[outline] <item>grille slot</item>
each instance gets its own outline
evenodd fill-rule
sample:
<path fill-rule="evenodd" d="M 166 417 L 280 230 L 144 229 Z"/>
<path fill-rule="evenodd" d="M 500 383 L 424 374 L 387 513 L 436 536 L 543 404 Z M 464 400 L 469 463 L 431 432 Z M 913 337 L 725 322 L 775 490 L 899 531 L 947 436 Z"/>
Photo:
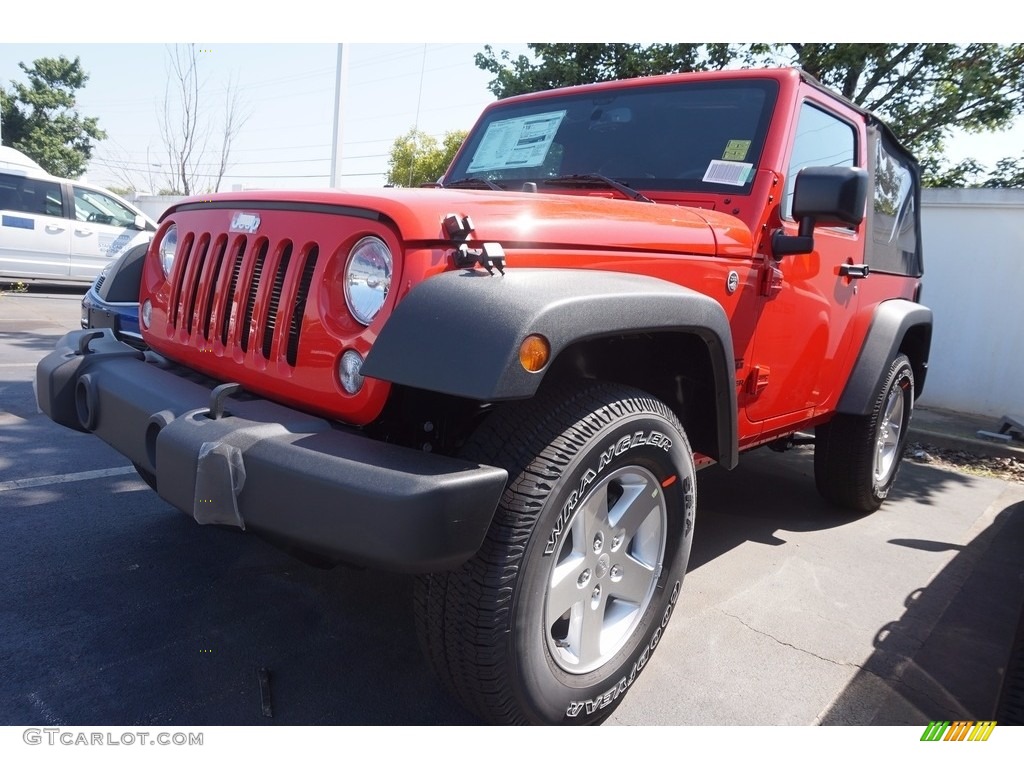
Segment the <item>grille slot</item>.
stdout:
<path fill-rule="evenodd" d="M 219 237 L 214 246 L 214 262 L 211 277 L 208 283 L 203 319 L 202 335 L 205 340 L 210 341 L 210 328 L 217 298 L 217 287 L 221 280 L 221 275 L 227 244 L 226 237 Z"/>
<path fill-rule="evenodd" d="M 241 347 L 244 352 L 248 352 L 251 332 L 251 323 L 255 305 L 255 300 L 258 292 L 264 264 L 270 243 L 266 240 L 262 240 L 258 246 L 252 274 L 248 288 L 244 312 L 243 323 L 241 331 Z"/>
<path fill-rule="evenodd" d="M 171 271 L 176 270 L 170 305 L 171 311 L 171 323 L 173 327 L 178 328 L 182 310 L 182 292 L 185 285 L 186 274 L 189 264 L 192 245 L 194 241 L 193 235 L 189 233 L 182 243 L 179 257 L 175 260 L 175 264 Z"/>
<path fill-rule="evenodd" d="M 221 328 L 221 341 L 223 345 L 227 346 L 231 318 L 237 314 L 237 306 L 235 300 L 235 296 L 246 249 L 247 241 L 244 237 L 238 242 L 237 252 L 234 256 L 234 262 L 232 267 L 228 294 L 226 298 Z"/>
<path fill-rule="evenodd" d="M 262 352 L 264 359 L 269 359 L 272 347 L 274 334 L 277 323 L 278 310 L 284 283 L 292 252 L 292 245 L 291 241 L 286 241 L 282 252 L 273 283 L 263 334 Z"/>
<path fill-rule="evenodd" d="M 199 295 L 202 281 L 202 275 L 208 251 L 209 235 L 203 235 L 200 239 L 195 258 L 195 266 L 191 269 L 192 279 L 189 285 L 185 286 L 185 313 L 184 317 L 188 333 L 192 333 L 195 316 L 196 302 Z"/>
<path fill-rule="evenodd" d="M 294 367 L 296 363 L 303 318 L 306 303 L 316 266 L 319 250 L 317 245 L 313 245 L 307 250 L 304 264 L 294 304 L 290 316 L 288 341 L 286 356 L 288 364 Z"/>

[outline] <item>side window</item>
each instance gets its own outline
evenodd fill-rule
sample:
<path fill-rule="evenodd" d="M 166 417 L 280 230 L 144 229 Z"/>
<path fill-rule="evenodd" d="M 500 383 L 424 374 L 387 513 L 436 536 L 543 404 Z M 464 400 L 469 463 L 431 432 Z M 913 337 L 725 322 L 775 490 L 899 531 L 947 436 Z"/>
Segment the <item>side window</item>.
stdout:
<path fill-rule="evenodd" d="M 63 217 L 63 207 L 60 183 L 0 173 L 0 209 L 23 213 Z"/>
<path fill-rule="evenodd" d="M 883 136 L 872 134 L 871 138 L 874 145 L 874 184 L 871 217 L 871 237 L 868 250 L 868 263 L 874 271 L 919 276 L 921 272 L 916 201 L 918 189 L 918 180 L 912 164 Z"/>
<path fill-rule="evenodd" d="M 135 213 L 108 195 L 92 190 L 76 186 L 74 190 L 75 210 L 76 220 L 85 221 L 122 227 L 127 227 L 133 224 L 135 217 Z"/>
<path fill-rule="evenodd" d="M 783 219 L 792 220 L 792 199 L 797 172 L 806 167 L 823 166 L 850 167 L 854 166 L 856 139 L 853 127 L 830 114 L 808 103 L 804 103 L 801 108 L 791 159 L 787 175 L 782 208 Z"/>

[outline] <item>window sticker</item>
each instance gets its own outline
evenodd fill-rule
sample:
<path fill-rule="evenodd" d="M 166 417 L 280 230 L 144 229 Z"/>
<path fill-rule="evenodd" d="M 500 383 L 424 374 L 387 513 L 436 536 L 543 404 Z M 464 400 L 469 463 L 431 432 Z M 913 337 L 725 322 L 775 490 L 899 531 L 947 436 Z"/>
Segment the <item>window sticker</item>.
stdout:
<path fill-rule="evenodd" d="M 753 174 L 753 164 L 748 163 L 718 160 L 711 160 L 702 181 L 737 186 L 743 186 Z"/>
<path fill-rule="evenodd" d="M 722 160 L 731 161 L 745 161 L 752 142 L 749 140 L 730 140 L 727 144 L 724 152 L 722 156 Z"/>
<path fill-rule="evenodd" d="M 527 168 L 538 167 L 544 163 L 553 140 L 567 111 L 560 110 L 535 115 L 498 121 L 489 125 L 467 169 L 468 173 L 509 168 Z"/>

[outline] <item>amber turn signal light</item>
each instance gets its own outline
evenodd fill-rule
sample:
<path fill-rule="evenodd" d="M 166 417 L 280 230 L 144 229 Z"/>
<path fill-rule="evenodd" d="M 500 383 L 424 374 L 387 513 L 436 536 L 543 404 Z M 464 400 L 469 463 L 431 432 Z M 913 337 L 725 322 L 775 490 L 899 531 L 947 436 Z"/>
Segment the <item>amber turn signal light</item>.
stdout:
<path fill-rule="evenodd" d="M 530 372 L 540 371 L 547 363 L 550 357 L 550 345 L 547 339 L 540 335 L 532 334 L 524 339 L 519 350 L 519 359 L 524 369 Z"/>

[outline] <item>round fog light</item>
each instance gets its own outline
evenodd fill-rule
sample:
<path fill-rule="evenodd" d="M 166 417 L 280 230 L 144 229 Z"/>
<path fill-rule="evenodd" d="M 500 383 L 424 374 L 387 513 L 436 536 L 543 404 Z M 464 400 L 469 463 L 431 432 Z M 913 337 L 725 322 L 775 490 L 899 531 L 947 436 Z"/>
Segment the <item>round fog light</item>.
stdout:
<path fill-rule="evenodd" d="M 146 299 L 142 305 L 140 314 L 140 318 L 143 328 L 148 330 L 151 324 L 153 307 L 150 299 Z"/>
<path fill-rule="evenodd" d="M 339 364 L 339 378 L 344 389 L 348 394 L 353 395 L 357 394 L 361 389 L 364 382 L 364 378 L 361 374 L 361 367 L 363 363 L 363 358 L 357 351 L 349 349 L 345 352 L 340 359 Z"/>

